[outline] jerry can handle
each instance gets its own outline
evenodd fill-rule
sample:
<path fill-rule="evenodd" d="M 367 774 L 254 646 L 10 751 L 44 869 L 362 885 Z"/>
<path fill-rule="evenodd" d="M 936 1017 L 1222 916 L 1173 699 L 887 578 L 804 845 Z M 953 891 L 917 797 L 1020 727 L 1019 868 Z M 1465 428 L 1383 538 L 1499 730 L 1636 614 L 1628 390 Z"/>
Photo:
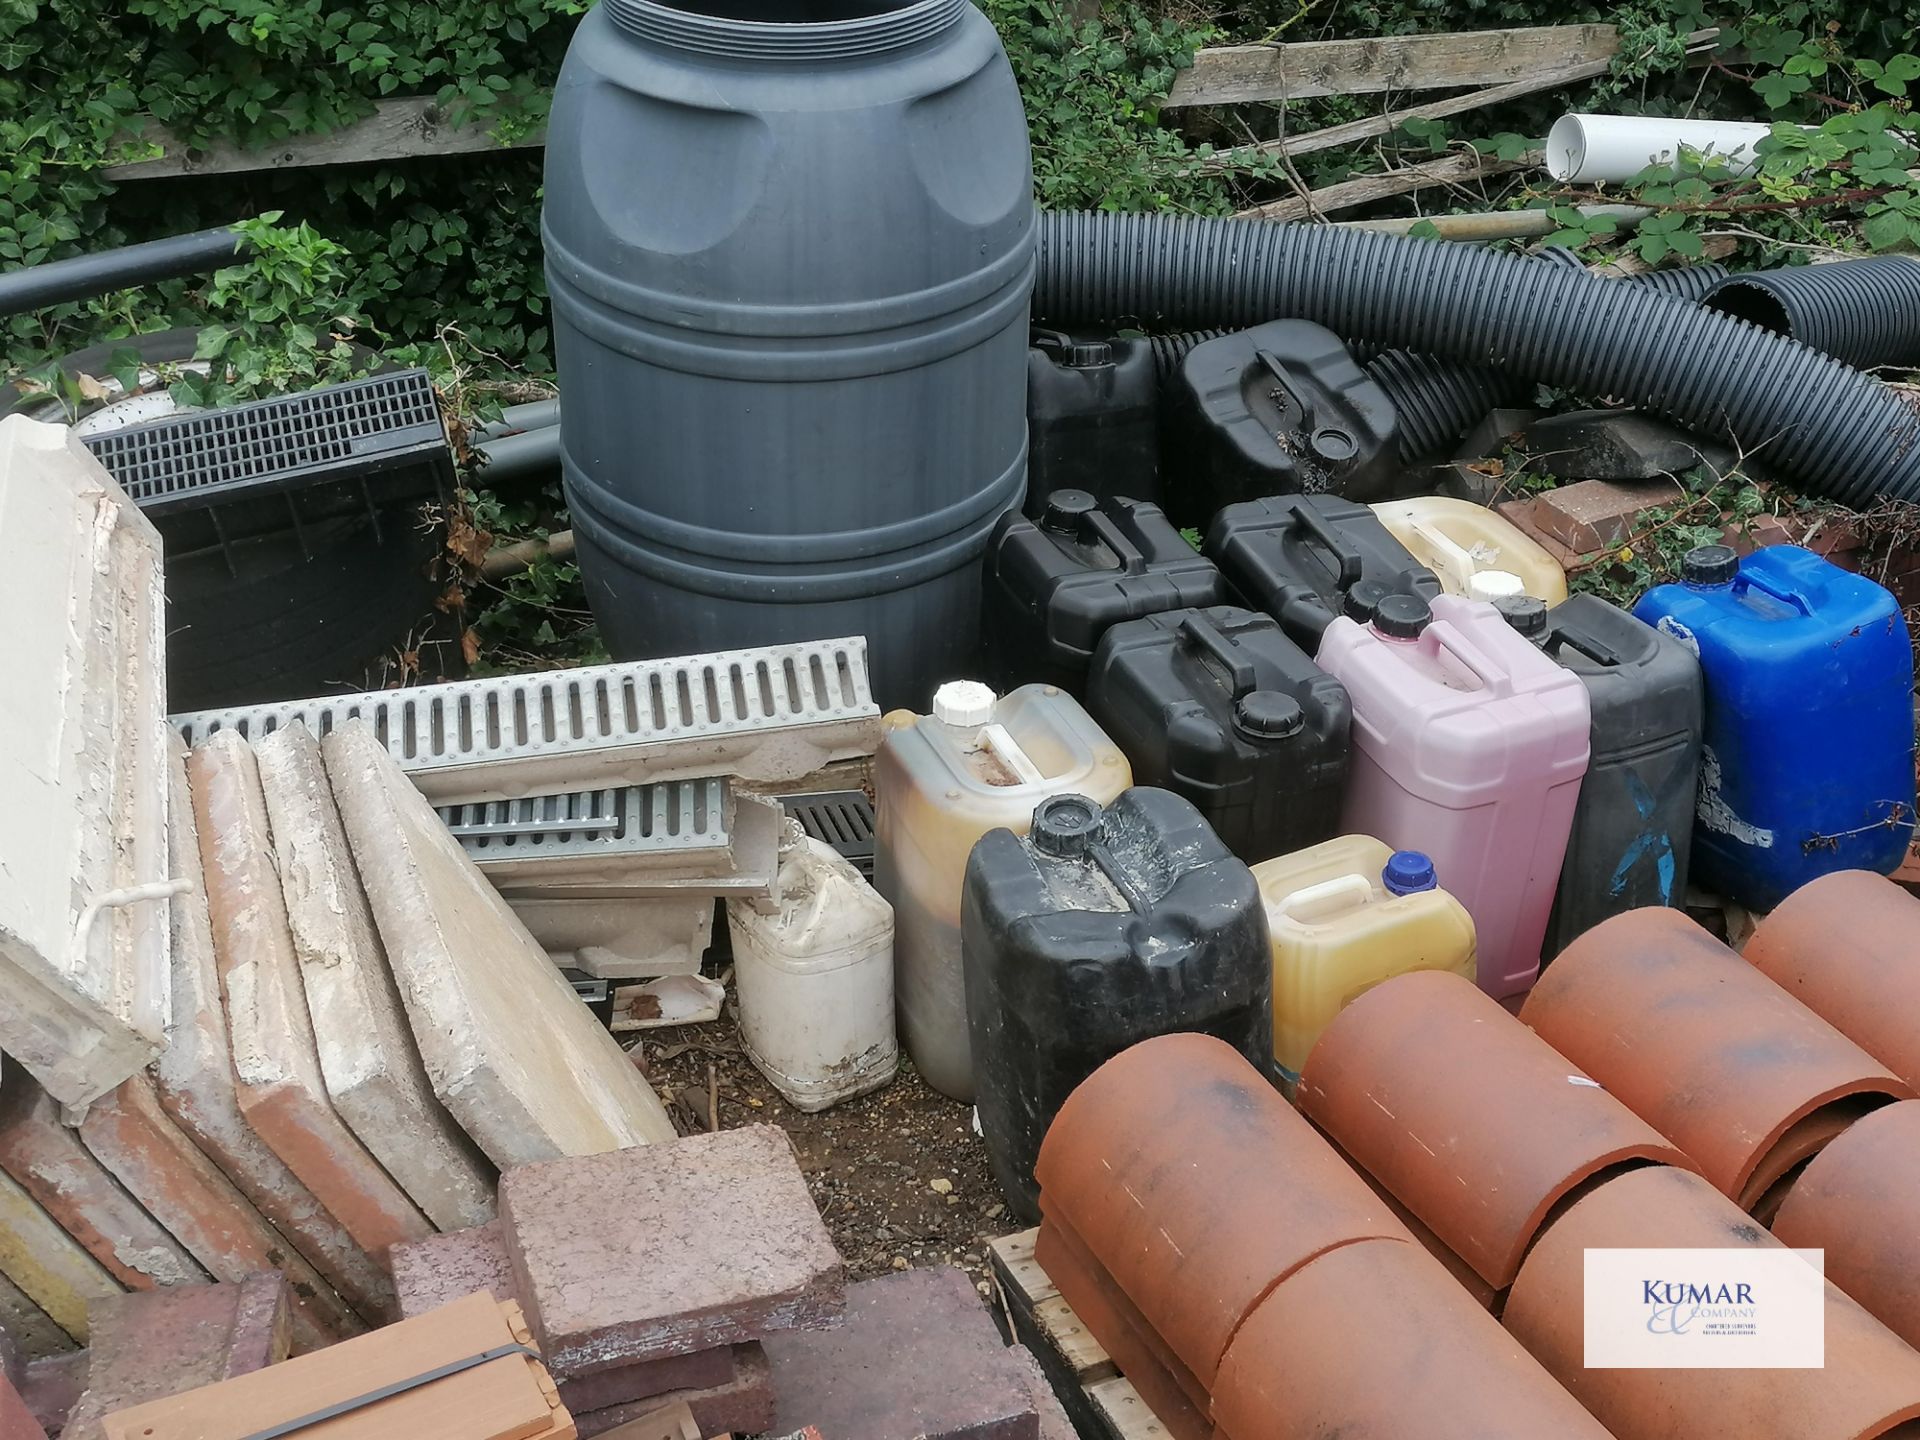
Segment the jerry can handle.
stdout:
<path fill-rule="evenodd" d="M 1470 641 L 1457 627 L 1446 621 L 1437 621 L 1428 627 L 1427 634 L 1434 636 L 1436 642 L 1470 671 L 1490 689 L 1504 694 L 1510 691 L 1512 682 L 1510 672 L 1501 667 Z"/>
<path fill-rule="evenodd" d="M 1736 597 L 1750 587 L 1759 591 L 1795 609 L 1803 616 L 1811 616 L 1812 606 L 1810 599 L 1797 588 L 1783 589 L 1769 583 L 1763 578 L 1752 574 L 1743 569 L 1732 581 L 1732 590 Z"/>
<path fill-rule="evenodd" d="M 1146 566 L 1145 556 L 1112 518 L 1102 510 L 1094 509 L 1080 516 L 1083 533 L 1103 544 L 1116 555 L 1121 571 L 1128 574 L 1144 573 Z"/>
<path fill-rule="evenodd" d="M 1374 883 L 1362 874 L 1347 874 L 1291 892 L 1269 906 L 1271 916 L 1279 918 L 1295 918 L 1307 921 L 1370 902 L 1374 895 Z M 1345 905 L 1333 906 L 1326 902 L 1345 901 Z"/>
<path fill-rule="evenodd" d="M 1452 579 L 1455 585 L 1463 590 L 1477 567 L 1471 549 L 1460 544 L 1436 526 L 1421 520 L 1415 520 L 1409 525 L 1413 532 L 1426 540 L 1436 553 L 1437 568 Z"/>
<path fill-rule="evenodd" d="M 1022 784 L 1035 785 L 1046 783 L 1047 777 L 1031 760 L 1003 724 L 995 722 L 984 726 L 979 733 L 979 745 L 1004 762 Z"/>
<path fill-rule="evenodd" d="M 1618 667 L 1623 663 L 1621 653 L 1595 637 L 1576 637 L 1561 630 L 1550 633 L 1543 647 L 1549 653 L 1554 653 L 1563 648 L 1571 649 L 1589 658 L 1597 664 L 1610 667 Z"/>
<path fill-rule="evenodd" d="M 1210 620 L 1198 615 L 1193 615 L 1181 620 L 1178 634 L 1181 644 L 1187 648 L 1200 651 L 1226 673 L 1232 692 L 1232 698 L 1237 700 L 1258 687 L 1257 676 L 1253 663 L 1238 651 Z"/>
<path fill-rule="evenodd" d="M 1341 537 L 1319 513 L 1302 505 L 1293 510 L 1293 524 L 1328 552 L 1336 560 L 1337 570 L 1336 587 L 1344 591 L 1363 578 L 1363 560 L 1359 551 L 1344 543 Z"/>

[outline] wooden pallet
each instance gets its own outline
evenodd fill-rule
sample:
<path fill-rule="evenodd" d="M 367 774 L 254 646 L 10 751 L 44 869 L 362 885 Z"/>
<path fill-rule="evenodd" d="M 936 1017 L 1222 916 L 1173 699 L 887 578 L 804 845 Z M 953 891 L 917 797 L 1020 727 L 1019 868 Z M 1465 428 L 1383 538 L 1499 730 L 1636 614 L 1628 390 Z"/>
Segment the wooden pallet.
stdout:
<path fill-rule="evenodd" d="M 1001 1304 L 1015 1338 L 1033 1352 L 1078 1432 L 1089 1440 L 1169 1440 L 1169 1433 L 1066 1302 L 1033 1255 L 1038 1229 L 1004 1237 L 989 1244 L 991 1269 Z"/>

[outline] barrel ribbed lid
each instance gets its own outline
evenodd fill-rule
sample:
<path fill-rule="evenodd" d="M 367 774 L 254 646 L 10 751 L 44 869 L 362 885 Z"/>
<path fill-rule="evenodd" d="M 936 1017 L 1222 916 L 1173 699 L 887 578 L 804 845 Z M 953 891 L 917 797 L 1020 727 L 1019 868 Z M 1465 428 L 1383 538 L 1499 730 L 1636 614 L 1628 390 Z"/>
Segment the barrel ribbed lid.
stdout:
<path fill-rule="evenodd" d="M 1104 340 L 1075 341 L 1068 354 L 1067 363 L 1074 368 L 1095 368 L 1114 364 L 1114 354 L 1112 345 Z"/>
<path fill-rule="evenodd" d="M 1737 577 L 1739 566 L 1738 554 L 1727 545 L 1709 545 L 1694 548 L 1687 553 L 1682 563 L 1682 579 L 1687 585 L 1702 586 L 1715 586 L 1729 584 Z"/>
<path fill-rule="evenodd" d="M 1235 704 L 1233 719 L 1235 729 L 1250 738 L 1264 740 L 1287 738 L 1301 731 L 1305 722 L 1304 712 L 1295 698 L 1283 692 L 1257 688 L 1240 697 Z"/>
<path fill-rule="evenodd" d="M 1435 867 L 1430 857 L 1420 851 L 1396 851 L 1389 859 L 1382 872 L 1382 886 L 1391 894 L 1398 896 L 1437 889 L 1437 877 Z"/>
<path fill-rule="evenodd" d="M 1074 858 L 1082 855 L 1101 838 L 1103 815 L 1102 807 L 1095 800 L 1076 794 L 1054 795 L 1041 802 L 1033 813 L 1030 834 L 1034 847 L 1043 853 L 1060 858 Z"/>
<path fill-rule="evenodd" d="M 1510 572 L 1498 570 L 1488 570 L 1472 573 L 1468 579 L 1468 597 L 1474 599 L 1493 603 L 1503 598 L 1525 594 L 1524 585 L 1520 577 Z"/>
<path fill-rule="evenodd" d="M 1431 609 L 1425 601 L 1417 597 L 1401 594 L 1391 594 L 1382 598 L 1376 606 L 1372 624 L 1377 632 L 1389 638 L 1408 640 L 1419 638 L 1434 618 Z"/>
<path fill-rule="evenodd" d="M 805 6 L 774 0 L 606 0 L 610 15 L 625 31 L 651 43 L 740 62 L 798 63 L 852 59 L 921 44 L 960 23 L 971 10 L 971 0 L 821 0 Z"/>
<path fill-rule="evenodd" d="M 986 725 L 992 721 L 998 697 L 991 687 L 980 682 L 963 680 L 946 682 L 936 690 L 933 700 L 932 717 L 944 724 L 959 727 L 974 727 Z"/>
<path fill-rule="evenodd" d="M 1510 627 L 1522 636 L 1536 642 L 1545 637 L 1549 629 L 1547 606 L 1537 597 L 1521 594 L 1502 597 L 1493 602 L 1495 608 Z"/>

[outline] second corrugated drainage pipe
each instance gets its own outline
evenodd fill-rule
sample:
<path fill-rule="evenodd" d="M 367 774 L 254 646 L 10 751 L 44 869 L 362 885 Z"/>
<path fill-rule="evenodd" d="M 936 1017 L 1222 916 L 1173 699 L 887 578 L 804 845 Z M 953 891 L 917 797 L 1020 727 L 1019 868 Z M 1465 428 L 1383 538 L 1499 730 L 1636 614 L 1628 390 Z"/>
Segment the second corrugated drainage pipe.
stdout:
<path fill-rule="evenodd" d="M 1463 364 L 1488 364 L 1516 376 L 1633 402 L 1708 435 L 1724 436 L 1814 493 L 1859 506 L 1881 496 L 1920 501 L 1920 413 L 1885 385 L 1801 344 L 1664 294 L 1477 248 L 1328 227 L 1156 215 L 1056 212 L 1038 215 L 1039 266 L 1034 297 L 1035 318 L 1064 325 L 1136 321 L 1157 328 L 1245 326 L 1276 318 L 1309 319 L 1351 339 L 1425 352 Z"/>

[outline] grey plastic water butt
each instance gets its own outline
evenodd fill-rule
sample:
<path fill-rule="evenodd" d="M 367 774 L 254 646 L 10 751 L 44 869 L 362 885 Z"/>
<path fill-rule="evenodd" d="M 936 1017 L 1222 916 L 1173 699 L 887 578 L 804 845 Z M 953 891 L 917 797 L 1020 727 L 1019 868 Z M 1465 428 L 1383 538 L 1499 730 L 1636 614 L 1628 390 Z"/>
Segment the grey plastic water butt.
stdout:
<path fill-rule="evenodd" d="M 998 515 L 1019 502 L 1025 482 L 1027 326 L 1034 262 L 1031 164 L 1021 100 L 996 33 L 971 0 L 814 0 L 800 7 L 770 0 L 605 0 L 581 22 L 559 78 L 548 135 L 543 233 L 563 389 L 562 466 L 589 599 L 613 655 L 634 658 L 854 633 L 868 636 L 875 689 L 884 706 L 924 705 L 936 681 L 965 670 L 977 634 L 979 558 Z"/>

